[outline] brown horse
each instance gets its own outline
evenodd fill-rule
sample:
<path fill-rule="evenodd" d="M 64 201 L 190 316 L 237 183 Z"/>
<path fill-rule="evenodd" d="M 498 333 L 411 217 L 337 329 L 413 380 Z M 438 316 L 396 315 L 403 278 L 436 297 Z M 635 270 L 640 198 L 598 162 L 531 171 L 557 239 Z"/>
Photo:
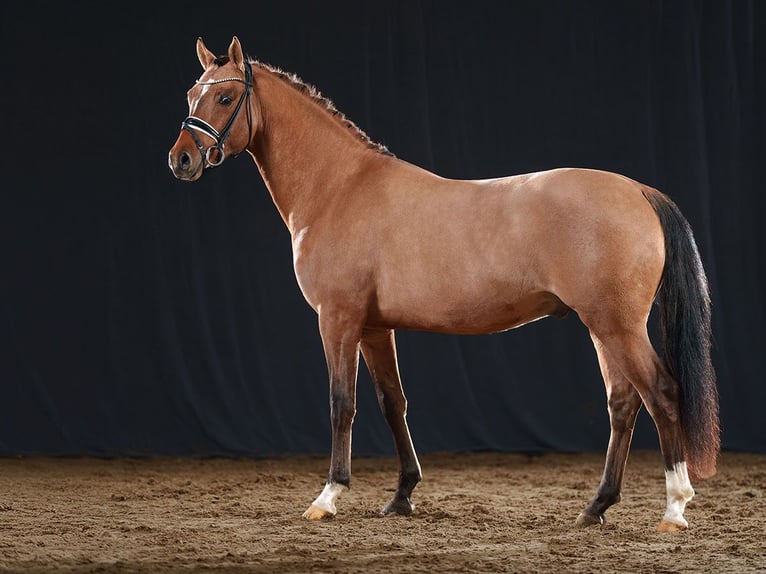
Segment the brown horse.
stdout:
<path fill-rule="evenodd" d="M 314 520 L 335 516 L 337 498 L 350 484 L 351 438 L 360 350 L 372 376 L 381 408 L 392 431 L 401 466 L 398 489 L 382 513 L 411 514 L 411 494 L 422 474 L 406 422 L 406 401 L 398 374 L 394 329 L 470 334 L 504 331 L 546 316 L 563 316 L 574 310 L 590 331 L 606 386 L 611 432 L 603 475 L 597 493 L 576 520 L 577 526 L 603 524 L 605 510 L 618 501 L 634 423 L 643 403 L 657 426 L 665 472 L 668 504 L 658 530 L 682 530 L 689 526 L 682 513 L 694 493 L 690 480 L 713 475 L 719 449 L 718 398 L 710 354 L 710 304 L 706 278 L 690 227 L 674 203 L 659 191 L 615 173 L 582 169 L 561 169 L 488 180 L 465 181 L 446 179 L 396 158 L 371 140 L 318 93 L 294 76 L 245 57 L 235 36 L 226 55 L 214 56 L 199 38 L 195 49 L 204 72 L 187 94 L 190 114 L 168 156 L 175 177 L 193 182 L 228 156 L 250 153 L 291 235 L 296 279 L 308 303 L 316 311 L 329 373 L 332 450 L 328 481 L 303 517 Z M 655 297 L 659 298 L 665 360 L 658 358 L 647 334 L 647 320 Z"/>

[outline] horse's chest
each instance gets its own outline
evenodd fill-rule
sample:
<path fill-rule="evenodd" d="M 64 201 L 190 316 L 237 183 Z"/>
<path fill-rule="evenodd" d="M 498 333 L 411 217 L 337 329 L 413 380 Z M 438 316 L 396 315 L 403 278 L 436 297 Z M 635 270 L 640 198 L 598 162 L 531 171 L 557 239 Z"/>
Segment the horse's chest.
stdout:
<path fill-rule="evenodd" d="M 364 278 L 367 274 L 363 272 L 362 258 L 352 254 L 352 249 L 344 243 L 325 236 L 319 237 L 311 233 L 308 227 L 298 230 L 293 236 L 292 244 L 293 254 L 293 264 L 297 282 L 306 301 L 316 310 L 324 302 L 331 298 L 346 297 L 353 293 L 357 294 L 365 290 Z"/>
<path fill-rule="evenodd" d="M 315 280 L 313 268 L 311 264 L 311 248 L 310 243 L 307 239 L 309 227 L 304 227 L 293 234 L 292 242 L 293 260 L 294 271 L 298 285 L 304 297 L 311 306 L 316 310 L 318 303 L 315 292 Z"/>

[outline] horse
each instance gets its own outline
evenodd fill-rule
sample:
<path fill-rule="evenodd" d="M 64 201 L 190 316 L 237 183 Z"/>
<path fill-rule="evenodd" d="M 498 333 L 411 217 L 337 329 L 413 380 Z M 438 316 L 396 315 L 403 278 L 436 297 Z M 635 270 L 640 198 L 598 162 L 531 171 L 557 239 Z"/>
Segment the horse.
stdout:
<path fill-rule="evenodd" d="M 657 530 L 670 533 L 688 528 L 684 509 L 695 493 L 691 483 L 715 474 L 720 445 L 717 387 L 711 357 L 711 317 L 709 287 L 691 227 L 675 203 L 662 192 L 617 173 L 593 169 L 563 168 L 486 180 L 450 180 L 395 157 L 337 110 L 331 101 L 293 74 L 243 55 L 239 39 L 234 35 L 226 54 L 215 56 L 198 37 L 195 48 L 203 73 L 187 93 L 189 112 L 169 153 L 169 167 L 176 178 L 191 182 L 245 150 L 253 159 L 291 238 L 295 277 L 303 296 L 316 313 L 328 371 L 332 444 L 328 477 L 321 492 L 302 516 L 310 521 L 335 517 L 338 498 L 350 487 L 352 426 L 356 411 L 356 385 L 360 353 L 370 373 L 381 410 L 392 433 L 400 466 L 397 489 L 380 514 L 410 515 L 415 509 L 411 494 L 423 476 L 406 420 L 407 406 L 397 362 L 395 331 L 400 329 L 456 334 L 498 333 L 547 316 L 562 317 L 573 311 L 589 330 L 605 385 L 611 430 L 603 472 L 596 494 L 574 521 L 577 527 L 605 524 L 605 511 L 619 500 L 636 416 L 643 404 L 657 427 L 668 501 Z M 648 335 L 647 320 L 656 299 L 659 309 L 663 357 L 658 356 Z"/>

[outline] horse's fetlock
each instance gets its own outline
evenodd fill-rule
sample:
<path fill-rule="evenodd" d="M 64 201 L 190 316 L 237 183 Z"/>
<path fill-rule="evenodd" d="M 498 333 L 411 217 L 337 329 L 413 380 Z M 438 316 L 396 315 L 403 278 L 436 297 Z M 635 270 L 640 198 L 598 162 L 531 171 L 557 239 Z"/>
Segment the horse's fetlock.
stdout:
<path fill-rule="evenodd" d="M 422 481 L 422 475 L 419 471 L 413 472 L 401 473 L 400 477 L 400 481 L 401 485 L 409 488 L 413 488 Z"/>
<path fill-rule="evenodd" d="M 602 486 L 596 496 L 597 505 L 601 513 L 609 507 L 620 502 L 621 499 L 620 486 Z"/>
<path fill-rule="evenodd" d="M 336 474 L 331 474 L 328 478 L 327 485 L 339 485 L 343 487 L 347 490 L 350 490 L 351 486 L 351 479 L 349 473 L 338 473 Z"/>

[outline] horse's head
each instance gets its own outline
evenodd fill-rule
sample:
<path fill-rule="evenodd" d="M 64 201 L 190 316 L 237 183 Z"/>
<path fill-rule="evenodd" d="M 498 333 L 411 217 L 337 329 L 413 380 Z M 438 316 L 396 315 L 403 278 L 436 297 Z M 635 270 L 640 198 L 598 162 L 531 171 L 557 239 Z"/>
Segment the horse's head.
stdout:
<path fill-rule="evenodd" d="M 220 165 L 226 157 L 238 155 L 248 147 L 256 129 L 252 96 L 253 82 L 251 64 L 245 60 L 239 40 L 234 36 L 225 56 L 216 57 L 199 38 L 196 45 L 197 55 L 204 72 L 187 94 L 190 115 L 181 123 L 181 133 L 169 153 L 168 161 L 170 169 L 177 178 L 190 181 L 198 179 L 206 168 Z"/>

